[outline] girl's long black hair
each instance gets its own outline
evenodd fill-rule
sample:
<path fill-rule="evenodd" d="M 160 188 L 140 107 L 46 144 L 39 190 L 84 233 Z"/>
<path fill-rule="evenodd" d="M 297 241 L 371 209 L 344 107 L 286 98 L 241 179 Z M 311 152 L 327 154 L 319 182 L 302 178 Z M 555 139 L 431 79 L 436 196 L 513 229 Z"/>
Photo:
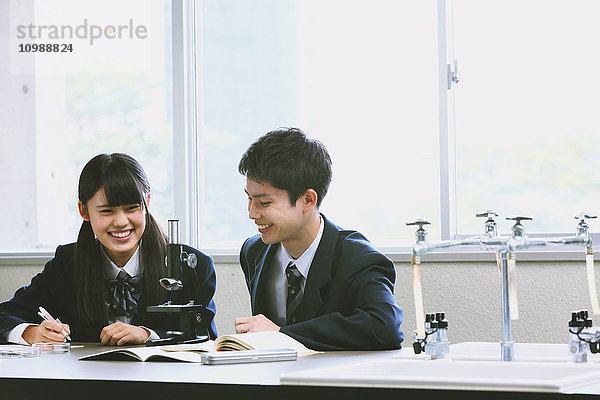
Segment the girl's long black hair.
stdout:
<path fill-rule="evenodd" d="M 147 305 L 162 304 L 167 297 L 158 280 L 166 275 L 165 261 L 167 238 L 148 210 L 146 201 L 150 188 L 145 172 L 139 163 L 129 155 L 121 153 L 97 155 L 88 162 L 81 172 L 78 189 L 78 198 L 85 207 L 89 199 L 95 195 L 98 190 L 104 189 L 108 205 L 112 207 L 131 204 L 140 204 L 146 211 L 146 227 L 141 239 L 139 250 L 140 258 L 140 266 L 143 276 L 143 296 Z M 97 327 L 105 320 L 104 299 L 104 277 L 101 264 L 101 244 L 96 239 L 89 221 L 83 221 L 75 248 L 74 279 L 76 299 L 77 315 L 88 327 Z"/>

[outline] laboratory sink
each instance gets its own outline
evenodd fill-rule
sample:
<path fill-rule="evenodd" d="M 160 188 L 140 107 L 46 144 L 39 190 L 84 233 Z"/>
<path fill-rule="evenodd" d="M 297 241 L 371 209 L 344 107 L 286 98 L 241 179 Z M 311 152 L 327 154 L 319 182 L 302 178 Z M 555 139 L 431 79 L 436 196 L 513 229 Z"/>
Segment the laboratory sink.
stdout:
<path fill-rule="evenodd" d="M 572 357 L 568 350 L 568 344 L 532 343 L 514 343 L 514 361 L 519 362 L 568 362 L 572 361 Z M 446 358 L 459 361 L 501 361 L 501 350 L 499 342 L 464 342 L 450 345 L 450 352 L 445 355 Z M 413 359 L 415 358 L 424 359 L 431 358 L 423 354 L 416 356 L 411 352 L 403 351 L 396 357 L 400 358 Z M 588 353 L 588 362 L 592 363 L 596 362 L 600 362 L 600 355 Z"/>
<path fill-rule="evenodd" d="M 569 363 L 477 361 L 462 361 L 450 359 L 440 359 L 436 360 L 391 358 L 333 367 L 320 368 L 283 374 L 280 378 L 281 385 L 345 386 L 360 387 L 413 388 L 474 390 L 557 392 L 575 392 L 578 386 L 589 385 L 600 381 L 600 369 L 593 363 L 579 364 Z"/>
<path fill-rule="evenodd" d="M 515 343 L 514 348 L 514 361 L 519 362 L 568 362 L 572 361 L 572 357 L 568 350 L 568 344 L 532 343 Z M 499 342 L 464 342 L 450 346 L 450 352 L 447 356 L 455 360 L 476 361 L 501 361 L 501 348 Z M 588 361 L 593 362 L 598 360 L 597 355 L 588 354 Z"/>

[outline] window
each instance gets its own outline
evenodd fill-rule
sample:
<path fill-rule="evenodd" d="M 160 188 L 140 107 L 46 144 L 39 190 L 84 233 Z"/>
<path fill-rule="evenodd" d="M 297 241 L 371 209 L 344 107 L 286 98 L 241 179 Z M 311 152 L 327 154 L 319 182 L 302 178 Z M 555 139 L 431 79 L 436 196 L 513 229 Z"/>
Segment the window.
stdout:
<path fill-rule="evenodd" d="M 600 107 L 600 78 L 597 72 L 600 56 L 596 50 L 600 29 L 596 20 L 600 12 L 600 3 L 592 0 L 575 2 L 534 0 L 524 1 L 481 1 L 453 0 L 454 57 L 459 63 L 460 83 L 454 87 L 455 101 L 457 227 L 459 233 L 482 233 L 483 222 L 474 217 L 475 213 L 492 207 L 504 217 L 513 214 L 529 215 L 535 219 L 524 224 L 528 232 L 560 232 L 574 234 L 576 223 L 573 217 L 580 212 L 597 214 L 600 195 L 600 136 L 597 111 Z M 510 232 L 508 221 L 498 222 L 501 231 Z M 591 232 L 600 232 L 600 224 L 590 222 Z"/>
<path fill-rule="evenodd" d="M 81 221 L 77 208 L 77 183 L 80 171 L 88 160 L 98 153 L 124 152 L 133 156 L 144 166 L 152 188 L 151 211 L 164 228 L 173 213 L 172 127 L 171 10 L 170 0 L 84 2 L 38 0 L 34 2 L 3 2 L 1 29 L 9 29 L 3 36 L 11 42 L 2 44 L 11 56 L 0 60 L 4 73 L 0 77 L 9 89 L 2 93 L 9 99 L 3 108 L 0 154 L 0 196 L 3 208 L 0 217 L 0 251 L 53 250 L 57 244 L 75 242 Z M 19 44 L 72 44 L 72 52 L 18 52 Z M 141 35 L 130 34 L 132 26 Z"/>
<path fill-rule="evenodd" d="M 0 3 L 0 29 L 7 29 L 9 57 L 1 60 L 0 82 L 8 95 L 1 100 L 4 113 L 0 117 L 0 194 L 4 211 L 0 219 L 0 251 L 50 250 L 58 244 L 75 240 L 80 222 L 76 207 L 76 183 L 83 164 L 98 152 L 127 151 L 144 165 L 152 186 L 151 210 L 163 227 L 171 216 L 183 219 L 182 239 L 205 249 L 238 249 L 242 240 L 256 232 L 247 215 L 243 178 L 237 172 L 237 164 L 245 149 L 262 134 L 281 126 L 297 126 L 324 143 L 332 154 L 334 178 L 321 210 L 340 226 L 361 231 L 380 248 L 408 247 L 414 243 L 414 229 L 404 224 L 421 216 L 431 221 L 430 240 L 483 232 L 483 224 L 473 214 L 492 207 L 503 216 L 521 213 L 535 218 L 526 224 L 527 232 L 574 232 L 573 215 L 583 211 L 598 214 L 600 156 L 596 117 L 600 81 L 594 69 L 599 62 L 594 40 L 599 34 L 594 18 L 600 10 L 596 0 L 566 1 L 365 0 L 222 0 L 175 2 L 165 0 L 89 3 L 38 0 Z M 40 38 L 17 38 L 18 25 L 85 26 L 86 38 L 72 37 L 75 48 L 71 54 L 18 53 L 18 44 L 41 42 Z M 127 25 L 146 27 L 147 38 L 91 39 L 91 26 Z M 457 59 L 459 83 L 446 89 L 446 65 Z M 501 233 L 509 232 L 510 223 L 500 220 Z"/>
<path fill-rule="evenodd" d="M 382 246 L 406 245 L 414 240 L 414 230 L 404 226 L 408 220 L 423 216 L 432 219 L 432 236 L 439 236 L 439 156 L 437 134 L 438 114 L 436 3 L 432 1 L 286 1 L 274 0 L 266 1 L 202 1 L 201 20 L 201 89 L 203 104 L 200 151 L 204 160 L 199 172 L 205 189 L 201 194 L 200 245 L 204 248 L 239 247 L 244 239 L 256 233 L 255 225 L 248 219 L 243 177 L 237 173 L 237 165 L 245 149 L 262 134 L 281 126 L 297 126 L 326 145 L 333 159 L 333 182 L 320 210 L 344 228 L 359 230 L 375 243 Z"/>

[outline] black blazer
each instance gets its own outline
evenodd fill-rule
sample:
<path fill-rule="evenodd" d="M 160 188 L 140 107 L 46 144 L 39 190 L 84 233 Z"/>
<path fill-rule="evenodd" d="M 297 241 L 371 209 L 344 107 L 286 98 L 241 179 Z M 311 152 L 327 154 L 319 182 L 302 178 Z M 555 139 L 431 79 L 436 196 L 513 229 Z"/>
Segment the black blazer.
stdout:
<path fill-rule="evenodd" d="M 42 272 L 33 277 L 30 284 L 17 290 L 12 299 L 0 304 L 0 337 L 2 341 L 6 342 L 8 334 L 13 328 L 22 323 L 41 323 L 42 319 L 37 313 L 39 306 L 43 306 L 52 316 L 69 325 L 71 329 L 71 337 L 73 341 L 88 342 L 99 342 L 101 329 L 109 323 L 105 319 L 97 322 L 94 327 L 89 327 L 83 324 L 77 317 L 75 305 L 75 296 L 73 276 L 75 249 L 75 243 L 57 247 L 55 257 L 46 264 Z M 204 307 L 202 315 L 212 339 L 216 338 L 216 330 L 214 322 L 214 316 L 216 311 L 213 297 L 216 285 L 216 277 L 212 258 L 186 245 L 186 251 L 194 251 L 198 258 L 198 263 L 195 269 Z M 131 323 L 138 326 L 144 326 L 154 330 L 160 337 L 166 337 L 166 331 L 172 329 L 177 326 L 176 321 L 171 317 L 161 313 L 146 313 L 146 304 L 143 294 L 138 302 L 140 312 L 133 316 Z"/>
<path fill-rule="evenodd" d="M 404 337 L 400 327 L 403 317 L 402 310 L 396 303 L 393 293 L 393 285 L 395 281 L 395 269 L 392 261 L 376 250 L 363 235 L 355 231 L 342 230 L 323 216 L 324 231 L 308 274 L 302 301 L 293 314 L 298 322 L 281 327 L 281 331 L 314 350 L 371 350 L 400 348 Z M 268 313 L 264 295 L 266 275 L 265 270 L 270 264 L 278 245 L 267 245 L 261 239 L 259 234 L 246 240 L 241 249 L 240 260 L 250 295 L 253 315 L 264 314 L 268 319 L 275 320 Z"/>

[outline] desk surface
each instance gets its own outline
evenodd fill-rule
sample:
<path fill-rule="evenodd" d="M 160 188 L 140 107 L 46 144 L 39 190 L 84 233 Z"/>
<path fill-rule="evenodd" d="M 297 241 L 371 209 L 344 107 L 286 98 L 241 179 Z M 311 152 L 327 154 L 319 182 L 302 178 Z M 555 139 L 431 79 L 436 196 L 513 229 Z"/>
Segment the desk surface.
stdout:
<path fill-rule="evenodd" d="M 223 365 L 205 365 L 197 363 L 113 361 L 77 361 L 81 356 L 105 350 L 105 346 L 85 343 L 83 348 L 72 349 L 71 354 L 55 355 L 43 355 L 37 358 L 25 359 L 0 359 L 0 400 L 37 397 L 66 399 L 77 398 L 157 398 L 178 399 L 197 398 L 214 399 L 227 398 L 272 399 L 285 400 L 299 398 L 304 400 L 329 399 L 342 396 L 350 398 L 364 397 L 381 398 L 423 399 L 451 395 L 453 391 L 443 390 L 366 388 L 293 386 L 280 385 L 279 376 L 284 373 L 353 363 L 378 359 L 388 359 L 413 350 L 408 348 L 392 351 L 364 352 L 329 352 L 301 358 L 295 361 Z M 513 397 L 530 399 L 565 398 L 563 394 L 456 391 L 462 399 L 484 398 L 489 399 Z M 591 387 L 586 389 L 588 393 L 600 393 L 599 388 Z"/>

